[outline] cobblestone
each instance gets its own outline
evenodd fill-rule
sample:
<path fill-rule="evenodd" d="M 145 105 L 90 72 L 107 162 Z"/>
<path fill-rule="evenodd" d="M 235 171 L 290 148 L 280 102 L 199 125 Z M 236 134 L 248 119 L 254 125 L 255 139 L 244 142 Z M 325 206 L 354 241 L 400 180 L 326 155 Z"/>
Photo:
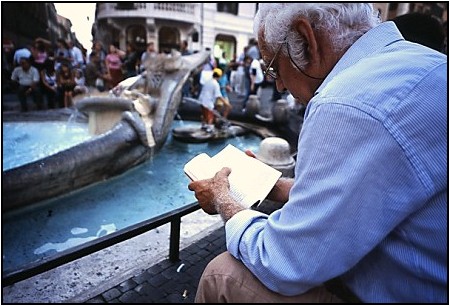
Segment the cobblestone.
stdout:
<path fill-rule="evenodd" d="M 143 272 L 102 293 L 88 300 L 84 303 L 99 304 L 106 303 L 113 304 L 117 303 L 132 304 L 155 303 L 168 304 L 166 303 L 185 304 L 190 304 L 194 302 L 197 286 L 201 275 L 208 262 L 213 258 L 215 253 L 220 253 L 226 250 L 224 227 L 221 227 L 209 235 L 180 251 L 180 261 L 172 262 L 168 260 L 164 260 L 154 265 Z M 177 270 L 183 262 L 185 264 L 178 273 Z M 199 253 L 204 254 L 200 256 L 194 253 Z M 216 237 L 211 240 L 211 236 Z"/>

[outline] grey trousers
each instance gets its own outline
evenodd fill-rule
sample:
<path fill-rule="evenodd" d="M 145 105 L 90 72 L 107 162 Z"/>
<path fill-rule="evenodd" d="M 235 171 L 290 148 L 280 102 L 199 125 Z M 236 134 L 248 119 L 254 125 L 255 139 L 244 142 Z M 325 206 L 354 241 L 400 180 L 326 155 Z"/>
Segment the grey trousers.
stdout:
<path fill-rule="evenodd" d="M 241 262 L 237 260 L 228 252 L 224 252 L 216 257 L 208 264 L 203 273 L 200 280 L 195 299 L 195 303 L 235 303 L 242 304 L 255 303 L 259 304 L 270 303 L 282 304 L 291 303 L 318 303 L 322 304 L 337 303 L 343 303 L 343 301 L 329 291 L 323 286 L 314 288 L 305 293 L 295 296 L 284 296 L 267 289 Z"/>

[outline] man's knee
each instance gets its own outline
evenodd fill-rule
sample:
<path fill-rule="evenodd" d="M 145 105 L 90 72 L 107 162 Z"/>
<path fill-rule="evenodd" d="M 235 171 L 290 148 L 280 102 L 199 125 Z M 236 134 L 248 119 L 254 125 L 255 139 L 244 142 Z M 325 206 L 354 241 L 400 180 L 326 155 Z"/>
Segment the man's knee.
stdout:
<path fill-rule="evenodd" d="M 197 303 L 341 303 L 342 301 L 324 287 L 320 286 L 305 293 L 294 296 L 283 296 L 278 293 L 272 291 L 266 287 L 247 269 L 243 263 L 236 259 L 229 252 L 224 252 L 216 257 L 208 264 L 203 273 L 200 280 L 195 301 Z"/>
<path fill-rule="evenodd" d="M 238 270 L 242 269 L 239 265 L 243 265 L 233 257 L 228 252 L 224 252 L 216 257 L 208 263 L 200 279 L 195 299 L 195 303 L 224 303 L 229 302 L 229 291 L 233 286 L 227 283 L 234 278 L 230 277 Z"/>

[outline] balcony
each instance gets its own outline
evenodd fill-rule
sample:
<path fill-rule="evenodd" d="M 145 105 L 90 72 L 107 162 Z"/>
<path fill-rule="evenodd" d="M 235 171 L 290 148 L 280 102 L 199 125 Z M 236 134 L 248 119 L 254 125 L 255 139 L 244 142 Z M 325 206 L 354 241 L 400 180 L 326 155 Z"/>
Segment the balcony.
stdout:
<path fill-rule="evenodd" d="M 96 19 L 99 20 L 109 18 L 145 18 L 160 19 L 193 23 L 201 23 L 201 3 L 134 3 L 126 2 L 120 2 L 118 3 L 98 3 L 97 6 Z"/>

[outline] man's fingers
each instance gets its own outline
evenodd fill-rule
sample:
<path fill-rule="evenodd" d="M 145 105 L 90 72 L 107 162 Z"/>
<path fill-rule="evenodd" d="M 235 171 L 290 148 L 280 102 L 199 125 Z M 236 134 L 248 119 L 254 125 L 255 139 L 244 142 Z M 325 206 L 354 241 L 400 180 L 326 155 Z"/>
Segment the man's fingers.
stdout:
<path fill-rule="evenodd" d="M 250 150 L 245 150 L 245 154 L 251 157 L 256 158 L 256 155 Z"/>
<path fill-rule="evenodd" d="M 189 182 L 188 189 L 191 191 L 195 191 L 194 187 L 195 183 L 196 182 L 191 182 L 190 184 Z"/>

